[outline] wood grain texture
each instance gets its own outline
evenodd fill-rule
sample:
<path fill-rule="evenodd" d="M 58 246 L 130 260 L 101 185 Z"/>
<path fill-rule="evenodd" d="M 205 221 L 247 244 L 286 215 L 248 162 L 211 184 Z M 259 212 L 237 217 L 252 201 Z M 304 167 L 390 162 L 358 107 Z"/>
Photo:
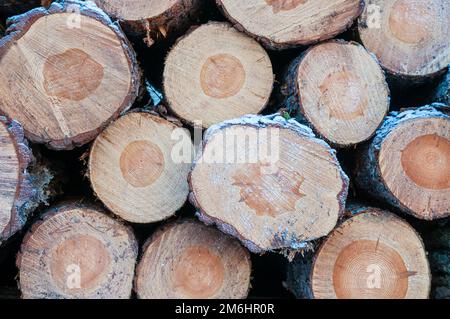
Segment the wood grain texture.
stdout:
<path fill-rule="evenodd" d="M 189 190 L 187 179 L 193 154 L 193 145 L 188 131 L 175 125 L 168 121 L 146 112 L 130 112 L 112 123 L 94 142 L 90 152 L 89 165 L 89 175 L 94 192 L 103 203 L 113 212 L 126 220 L 137 223 L 147 223 L 160 221 L 173 215 L 186 201 Z"/>
<path fill-rule="evenodd" d="M 358 162 L 355 171 L 355 182 L 359 188 L 394 207 L 421 219 L 430 220 L 442 218 L 450 215 L 450 190 L 448 182 L 450 159 L 450 116 L 441 111 L 445 109 L 443 104 L 434 104 L 430 106 L 407 110 L 401 113 L 393 112 L 387 117 L 372 142 L 365 146 L 358 156 Z"/>
<path fill-rule="evenodd" d="M 21 122 L 29 139 L 34 142 L 41 143 L 55 149 L 71 149 L 89 142 L 113 119 L 132 105 L 138 93 L 140 82 L 140 73 L 133 50 L 120 29 L 109 17 L 89 2 L 67 1 L 63 3 L 54 2 L 48 9 L 38 8 L 8 20 L 9 26 L 7 34 L 0 42 L 0 110 L 8 116 Z"/>
<path fill-rule="evenodd" d="M 336 159 L 335 152 L 324 142 L 316 138 L 308 128 L 299 124 L 294 120 L 287 121 L 279 115 L 263 116 L 249 115 L 238 119 L 227 121 L 209 128 L 205 135 L 202 153 L 197 156 L 190 176 L 191 202 L 197 207 L 199 218 L 208 224 L 215 224 L 223 231 L 240 239 L 247 248 L 254 252 L 260 252 L 281 249 L 302 249 L 310 241 L 326 235 L 334 228 L 343 211 L 347 195 L 348 179 Z M 259 149 L 260 154 L 252 152 Z M 224 145 L 228 146 L 223 152 Z"/>
<path fill-rule="evenodd" d="M 224 14 L 238 30 L 248 33 L 268 48 L 278 50 L 308 45 L 329 39 L 346 30 L 361 13 L 364 5 L 364 1 L 356 0 L 339 0 L 335 1 L 321 0 L 251 0 L 245 1 L 223 0 L 215 0 Z"/>
<path fill-rule="evenodd" d="M 358 22 L 359 35 L 365 47 L 376 55 L 382 65 L 392 76 L 410 83 L 417 82 L 422 82 L 443 73 L 450 61 L 450 44 L 448 40 L 450 33 L 448 18 L 450 14 L 450 0 L 437 1 L 417 0 L 367 0 L 365 9 Z"/>
<path fill-rule="evenodd" d="M 220 233 L 219 231 L 195 221 L 187 220 L 182 220 L 170 224 L 157 231 L 144 245 L 143 254 L 137 269 L 135 284 L 135 289 L 139 298 L 162 299 L 170 298 L 203 299 L 209 298 L 216 299 L 238 299 L 247 297 L 250 282 L 251 264 L 249 253 L 235 240 Z"/>
<path fill-rule="evenodd" d="M 286 109 L 301 123 L 309 126 L 320 136 L 336 147 L 346 147 L 357 144 L 369 139 L 380 125 L 389 109 L 389 90 L 384 74 L 377 61 L 360 45 L 354 42 L 347 42 L 339 40 L 333 40 L 314 46 L 305 52 L 292 62 L 286 73 L 281 89 L 282 107 Z"/>
<path fill-rule="evenodd" d="M 120 22 L 126 33 L 133 37 L 142 38 L 149 47 L 155 43 L 175 37 L 183 33 L 191 26 L 198 22 L 201 11 L 206 5 L 207 0 L 141 0 L 131 2 L 124 0 L 94 0 L 95 3 L 112 17 Z"/>
<path fill-rule="evenodd" d="M 164 89 L 168 105 L 172 111 L 182 119 L 190 124 L 197 123 L 205 128 L 220 122 L 247 114 L 257 114 L 268 104 L 274 80 L 271 62 L 267 53 L 256 41 L 232 28 L 228 23 L 211 22 L 195 29 L 179 40 L 167 56 L 164 72 Z"/>
<path fill-rule="evenodd" d="M 17 265 L 20 271 L 19 275 L 20 279 L 19 283 L 23 298 L 27 299 L 44 298 L 57 299 L 61 298 L 104 299 L 130 298 L 138 247 L 131 229 L 120 222 L 110 217 L 103 211 L 89 204 L 77 202 L 69 202 L 54 207 L 44 214 L 41 220 L 35 223 L 24 239 L 20 252 L 17 257 Z"/>
<path fill-rule="evenodd" d="M 431 275 L 426 253 L 422 240 L 413 228 L 407 223 L 390 212 L 357 204 L 350 206 L 347 210 L 347 218 L 325 239 L 320 244 L 317 252 L 296 257 L 293 263 L 288 266 L 287 286 L 298 298 L 337 299 L 424 299 L 429 297 L 431 282 Z"/>

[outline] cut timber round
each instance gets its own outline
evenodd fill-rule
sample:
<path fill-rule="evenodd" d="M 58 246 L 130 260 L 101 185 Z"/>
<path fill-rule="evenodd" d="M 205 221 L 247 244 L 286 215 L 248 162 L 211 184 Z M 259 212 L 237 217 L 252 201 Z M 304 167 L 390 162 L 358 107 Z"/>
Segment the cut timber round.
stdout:
<path fill-rule="evenodd" d="M 237 29 L 245 32 L 256 38 L 267 47 L 271 49 L 283 49 L 306 45 L 332 38 L 345 30 L 352 25 L 354 20 L 361 14 L 365 1 L 357 0 L 249 0 L 244 1 L 228 0 L 215 0 L 225 15 L 234 25 Z"/>
<path fill-rule="evenodd" d="M 186 201 L 189 190 L 187 179 L 192 160 L 193 147 L 189 132 L 163 119 L 145 112 L 132 112 L 123 116 L 109 126 L 95 141 L 90 152 L 89 169 L 89 174 L 92 186 L 99 199 L 113 212 L 126 220 L 137 223 L 148 223 L 163 220 L 173 215 Z"/>
<path fill-rule="evenodd" d="M 313 297 L 320 299 L 328 299 L 332 298 L 345 299 L 361 298 L 366 299 L 427 299 L 430 291 L 431 276 L 425 249 L 421 239 L 412 227 L 403 220 L 388 212 L 373 208 L 358 209 L 358 214 L 341 224 L 322 244 L 315 258 L 312 270 L 311 278 Z"/>
<path fill-rule="evenodd" d="M 450 0 L 431 1 L 427 0 L 366 0 L 366 7 L 359 20 L 358 28 L 361 40 L 365 47 L 377 56 L 382 66 L 391 74 L 401 79 L 419 81 L 432 77 L 444 71 L 450 61 L 450 30 L 448 21 L 450 14 Z"/>
<path fill-rule="evenodd" d="M 394 112 L 388 116 L 372 142 L 362 150 L 355 172 L 357 185 L 363 190 L 395 207 L 422 219 L 431 220 L 445 217 L 450 215 L 450 116 L 440 111 L 438 103 L 433 105 L 405 111 L 401 113 Z"/>
<path fill-rule="evenodd" d="M 194 23 L 196 23 L 196 18 L 202 6 L 202 0 L 136 0 L 132 1 L 126 0 L 94 0 L 95 3 L 112 17 L 119 20 L 125 31 L 132 36 L 137 37 L 144 37 L 144 41 L 150 46 L 155 42 L 166 38 L 171 35 L 176 35 L 188 29 Z"/>
<path fill-rule="evenodd" d="M 26 135 L 31 141 L 46 144 L 53 149 L 69 149 L 86 143 L 95 138 L 107 123 L 131 106 L 137 95 L 140 83 L 140 74 L 133 50 L 119 28 L 101 11 L 90 3 L 68 1 L 63 3 L 54 3 L 47 9 L 39 8 L 11 19 L 7 36 L 0 41 L 0 111 L 23 124 Z"/>
<path fill-rule="evenodd" d="M 17 265 L 20 271 L 20 288 L 22 292 L 22 297 L 27 299 L 36 298 L 58 298 L 107 299 L 130 298 L 138 248 L 132 230 L 94 207 L 77 203 L 69 203 L 55 207 L 44 215 L 41 221 L 38 221 L 24 239 L 17 261 Z"/>
<path fill-rule="evenodd" d="M 196 159 L 190 177 L 191 194 L 190 199 L 198 209 L 199 218 L 207 224 L 216 224 L 221 230 L 238 238 L 254 253 L 286 248 L 295 250 L 306 246 L 306 242 L 325 236 L 334 228 L 344 209 L 348 187 L 348 179 L 336 159 L 335 152 L 324 142 L 316 138 L 310 129 L 293 120 L 288 121 L 279 115 L 263 116 L 247 116 L 219 124 L 208 129 L 205 135 L 202 154 Z"/>
<path fill-rule="evenodd" d="M 10 122 L 4 117 L 0 116 L 0 244 L 8 239 L 23 227 L 31 213 L 42 203 L 48 199 L 46 187 L 50 181 L 48 179 L 41 185 L 42 179 L 30 172 L 29 168 L 35 164 L 33 155 L 23 135 L 22 127 L 15 121 Z"/>
<path fill-rule="evenodd" d="M 139 298 L 146 299 L 166 299 L 170 298 L 183 299 L 238 299 L 247 297 L 250 282 L 251 264 L 249 253 L 235 240 L 222 234 L 217 230 L 206 226 L 198 222 L 187 220 L 173 223 L 155 233 L 144 246 L 142 258 L 137 268 L 135 283 L 135 289 Z"/>
<path fill-rule="evenodd" d="M 257 42 L 232 28 L 228 23 L 212 22 L 199 27 L 177 42 L 167 57 L 164 73 L 164 89 L 169 106 L 173 112 L 189 123 L 201 124 L 205 128 L 220 122 L 247 114 L 255 114 L 260 112 L 266 105 L 270 97 L 274 79 L 271 62 L 266 52 Z"/>
<path fill-rule="evenodd" d="M 375 59 L 360 45 L 354 42 L 330 41 L 313 47 L 307 51 L 294 61 L 289 69 L 283 86 L 281 90 L 285 100 L 284 105 L 301 123 L 311 126 L 318 134 L 332 144 L 341 147 L 353 145 L 369 139 L 380 125 L 389 110 L 389 91 L 383 71 Z"/>

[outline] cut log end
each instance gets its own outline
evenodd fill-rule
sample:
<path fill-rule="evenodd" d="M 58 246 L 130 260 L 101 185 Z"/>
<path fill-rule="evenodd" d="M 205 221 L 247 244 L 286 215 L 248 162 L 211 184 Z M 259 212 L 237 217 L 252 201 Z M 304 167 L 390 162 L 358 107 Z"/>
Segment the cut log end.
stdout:
<path fill-rule="evenodd" d="M 208 298 L 221 299 L 246 298 L 249 289 L 251 268 L 250 254 L 236 241 L 222 234 L 218 231 L 194 221 L 182 221 L 171 224 L 151 237 L 144 247 L 143 255 L 137 269 L 135 288 L 139 298 L 173 298 L 204 299 Z"/>
<path fill-rule="evenodd" d="M 441 73 L 447 66 L 450 60 L 450 45 L 448 40 L 450 36 L 448 25 L 448 17 L 450 13 L 450 1 L 406 0 L 368 0 L 365 9 L 359 20 L 359 33 L 364 46 L 378 57 L 383 67 L 395 76 L 407 79 L 413 79 L 429 78 Z"/>
<path fill-rule="evenodd" d="M 450 215 L 450 120 L 446 118 L 423 118 L 405 122 L 394 129 L 384 141 L 381 146 L 379 156 L 380 172 L 385 183 L 396 198 L 404 205 L 421 217 L 426 218 L 440 218 Z"/>
<path fill-rule="evenodd" d="M 91 183 L 96 194 L 103 203 L 113 212 L 128 221 L 139 223 L 146 223 L 159 221 L 167 218 L 175 213 L 186 201 L 189 190 L 187 181 L 193 150 L 192 143 L 188 132 L 163 119 L 145 112 L 130 112 L 114 122 L 96 139 L 90 152 L 89 173 Z"/>
<path fill-rule="evenodd" d="M 164 88 L 169 105 L 173 112 L 189 123 L 198 123 L 205 128 L 228 119 L 239 117 L 246 114 L 257 114 L 265 107 L 270 97 L 273 83 L 272 65 L 268 55 L 257 42 L 232 28 L 229 24 L 213 22 L 199 27 L 177 42 L 167 57 L 164 73 Z"/>
<path fill-rule="evenodd" d="M 135 21 L 147 19 L 156 17 L 168 11 L 175 5 L 181 1 L 179 0 L 173 0 L 151 1 L 142 0 L 130 2 L 122 0 L 95 0 L 95 3 L 104 10 L 113 16 L 126 21 Z"/>
<path fill-rule="evenodd" d="M 340 41 L 333 41 L 313 47 L 302 56 L 300 61 L 296 61 L 289 72 L 297 76 L 294 79 L 295 83 L 286 83 L 286 86 L 295 86 L 289 95 L 294 95 L 294 103 L 300 105 L 288 105 L 288 109 L 298 109 L 299 116 L 303 116 L 318 134 L 334 145 L 341 146 L 353 145 L 369 139 L 380 125 L 389 109 L 389 90 L 382 70 L 375 59 L 359 44 Z"/>
<path fill-rule="evenodd" d="M 130 229 L 102 212 L 92 207 L 75 204 L 60 205 L 44 215 L 43 220 L 36 223 L 24 239 L 17 262 L 20 272 L 20 285 L 23 298 L 129 298 L 131 294 L 134 269 L 137 256 L 137 243 Z M 45 254 L 39 252 L 49 252 Z"/>
<path fill-rule="evenodd" d="M 331 298 L 348 299 L 352 298 L 381 299 L 401 299 L 428 298 L 430 288 L 431 276 L 425 250 L 421 239 L 411 226 L 391 213 L 371 208 L 358 210 L 359 214 L 346 221 L 329 236 L 322 245 L 316 257 L 312 271 L 312 290 L 315 298 Z"/>
<path fill-rule="evenodd" d="M 109 121 L 131 106 L 136 97 L 139 85 L 139 72 L 133 51 L 123 34 L 102 11 L 95 7 L 81 2 L 73 1 L 64 4 L 53 3 L 49 9 L 36 9 L 11 20 L 10 32 L 0 46 L 1 59 L 0 66 L 0 109 L 9 117 L 18 120 L 24 127 L 28 138 L 35 142 L 48 144 L 53 149 L 69 149 L 86 143 L 93 139 Z M 73 14 L 74 10 L 80 14 Z"/>
<path fill-rule="evenodd" d="M 237 237 L 251 250 L 257 252 L 286 248 L 297 249 L 304 247 L 305 242 L 327 235 L 334 228 L 344 207 L 348 184 L 348 179 L 338 163 L 333 150 L 324 142 L 315 138 L 309 129 L 292 120 L 288 122 L 280 116 L 248 116 L 213 126 L 207 131 L 201 158 L 198 158 L 190 175 L 191 199 L 199 211 L 200 219 L 208 223 L 215 223 L 224 231 Z M 227 153 L 222 152 L 225 144 Z"/>
<path fill-rule="evenodd" d="M 313 43 L 329 39 L 346 30 L 362 12 L 364 2 L 359 0 L 341 0 L 332 2 L 325 0 L 251 0 L 247 1 L 217 0 L 218 4 L 229 19 L 239 29 L 245 31 L 259 40 L 266 46 L 272 49 L 284 49 Z"/>

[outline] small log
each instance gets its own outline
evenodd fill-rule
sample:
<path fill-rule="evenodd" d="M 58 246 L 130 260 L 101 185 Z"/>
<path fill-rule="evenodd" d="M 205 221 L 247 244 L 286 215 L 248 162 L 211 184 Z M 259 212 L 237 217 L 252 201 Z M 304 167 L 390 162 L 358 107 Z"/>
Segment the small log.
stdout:
<path fill-rule="evenodd" d="M 130 112 L 114 122 L 100 134 L 93 144 L 90 152 L 89 167 L 89 175 L 93 190 L 100 200 L 114 213 L 126 220 L 136 223 L 149 223 L 163 220 L 173 215 L 185 202 L 188 196 L 189 190 L 187 179 L 193 156 L 193 145 L 188 131 L 175 125 L 168 121 L 147 112 Z"/>
<path fill-rule="evenodd" d="M 19 269 L 19 283 L 23 298 L 28 299 L 43 298 L 47 299 L 66 298 L 99 299 L 105 298 L 110 299 L 129 298 L 131 294 L 135 263 L 137 258 L 138 246 L 131 229 L 120 222 L 106 215 L 102 210 L 89 205 L 75 202 L 71 202 L 54 207 L 42 216 L 42 220 L 35 223 L 29 233 L 25 236 L 20 252 L 17 257 L 17 265 Z"/>
<path fill-rule="evenodd" d="M 7 34 L 0 42 L 0 111 L 23 125 L 27 138 L 33 142 L 46 144 L 53 149 L 71 149 L 91 141 L 113 119 L 132 105 L 138 93 L 140 82 L 140 73 L 133 50 L 120 29 L 99 9 L 89 2 L 67 1 L 62 3 L 54 2 L 48 9 L 38 8 L 10 19 Z"/>
<path fill-rule="evenodd" d="M 207 130 L 204 138 L 203 149 L 194 162 L 194 167 L 190 175 L 191 201 L 197 208 L 199 218 L 207 224 L 216 224 L 222 231 L 240 239 L 247 248 L 254 252 L 261 252 L 279 249 L 299 249 L 307 246 L 306 242 L 325 236 L 332 230 L 343 213 L 348 189 L 348 179 L 337 161 L 334 150 L 321 140 L 317 139 L 309 128 L 275 114 L 268 116 L 260 116 L 250 115 L 213 126 Z"/>
<path fill-rule="evenodd" d="M 212 228 L 191 220 L 184 220 L 178 222 L 174 222 L 156 232 L 144 245 L 143 254 L 137 269 L 135 288 L 138 298 L 145 299 L 230 299 L 237 299 L 246 298 L 249 290 L 251 270 L 251 262 L 249 253 L 235 240 Z"/>
<path fill-rule="evenodd" d="M 300 122 L 311 127 L 319 135 L 333 145 L 340 147 L 344 147 L 356 144 L 369 139 L 380 125 L 388 111 L 390 101 L 388 88 L 383 71 L 375 59 L 360 45 L 354 42 L 349 42 L 334 40 L 310 48 L 293 62 L 289 68 L 281 89 L 284 107 Z"/>
<path fill-rule="evenodd" d="M 450 299 L 450 224 L 449 224 L 436 228 L 424 236 L 425 243 L 428 251 L 428 256 L 430 263 L 432 275 L 432 286 L 431 297 L 434 299 Z"/>
<path fill-rule="evenodd" d="M 256 41 L 237 31 L 227 23 L 210 22 L 195 29 L 177 42 L 167 57 L 164 72 L 164 89 L 168 105 L 172 111 L 182 119 L 191 124 L 195 123 L 200 124 L 205 128 L 220 122 L 247 114 L 257 114 L 268 104 L 274 80 L 271 62 L 267 53 Z"/>
<path fill-rule="evenodd" d="M 442 104 L 433 104 L 433 105 L 399 112 L 393 112 L 388 116 L 372 141 L 361 150 L 355 172 L 355 181 L 357 186 L 371 195 L 389 204 L 393 207 L 421 219 L 430 220 L 442 218 L 450 215 L 450 115 L 443 113 L 444 109 Z"/>
<path fill-rule="evenodd" d="M 354 20 L 361 14 L 365 1 L 357 0 L 339 0 L 335 1 L 323 0 L 310 1 L 306 0 L 250 0 L 243 1 L 227 0 L 216 0 L 218 5 L 226 16 L 238 30 L 245 32 L 259 41 L 269 49 L 279 50 L 308 45 L 332 38 L 344 31 L 352 25 Z"/>
<path fill-rule="evenodd" d="M 198 23 L 198 18 L 202 8 L 205 4 L 205 0 L 160 0 L 156 1 L 140 0 L 131 2 L 126 0 L 94 0 L 95 3 L 112 17 L 120 22 L 126 33 L 135 38 L 143 38 L 144 42 L 149 46 L 153 45 L 154 43 L 168 38 L 172 38 L 183 33 L 192 25 Z"/>
<path fill-rule="evenodd" d="M 0 223 L 0 244 L 1 244 L 23 228 L 32 212 L 42 204 L 46 203 L 49 198 L 50 192 L 48 187 L 53 177 L 50 171 L 35 160 L 33 154 L 24 138 L 23 130 L 19 123 L 13 121 L 9 121 L 4 117 L 0 116 Z"/>
<path fill-rule="evenodd" d="M 439 1 L 417 0 L 366 0 L 365 10 L 359 19 L 358 28 L 360 39 L 367 50 L 375 54 L 384 68 L 397 80 L 413 84 L 418 83 L 420 84 L 443 73 L 450 61 L 450 30 L 448 26 L 448 18 L 450 14 L 450 4 L 449 0 Z"/>
<path fill-rule="evenodd" d="M 297 256 L 295 260 L 288 267 L 286 286 L 299 298 L 336 299 L 421 299 L 428 298 L 431 282 L 431 276 L 426 253 L 421 239 L 414 229 L 406 222 L 389 212 L 374 208 L 358 206 L 348 210 L 347 213 L 352 217 L 345 221 L 326 238 L 313 258 L 308 260 L 301 256 Z"/>

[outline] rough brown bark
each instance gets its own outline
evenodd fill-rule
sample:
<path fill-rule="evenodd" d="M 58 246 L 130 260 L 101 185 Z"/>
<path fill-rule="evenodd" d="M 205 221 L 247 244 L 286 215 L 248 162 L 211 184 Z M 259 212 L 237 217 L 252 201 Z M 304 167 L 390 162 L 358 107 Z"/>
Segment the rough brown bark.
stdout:
<path fill-rule="evenodd" d="M 206 4 L 210 0 L 179 0 L 172 6 L 165 11 L 156 16 L 149 17 L 136 20 L 129 19 L 125 15 L 120 13 L 108 3 L 110 1 L 100 0 L 93 0 L 97 5 L 104 10 L 111 16 L 119 21 L 126 33 L 132 37 L 143 39 L 146 44 L 150 46 L 157 42 L 173 38 L 185 32 L 191 26 L 199 22 L 199 17 Z M 122 2 L 128 2 L 125 0 Z"/>
<path fill-rule="evenodd" d="M 448 161 L 450 116 L 448 114 L 448 108 L 441 104 L 435 104 L 414 109 L 408 109 L 402 112 L 393 112 L 387 117 L 371 142 L 366 144 L 358 154 L 358 158 L 355 170 L 355 182 L 358 187 L 376 198 L 385 202 L 394 208 L 410 214 L 418 218 L 429 220 L 442 218 L 450 215 L 450 210 L 448 204 L 448 181 L 446 177 L 449 171 Z M 392 140 L 393 132 L 404 132 L 404 135 L 416 135 L 414 140 L 405 141 L 409 145 L 404 145 L 402 134 Z M 418 147 L 421 139 L 425 139 L 426 145 L 430 144 L 430 148 Z M 391 147 L 380 156 L 382 150 L 388 140 Z M 392 154 L 398 162 L 390 162 L 389 155 Z M 402 175 L 402 179 L 394 181 L 393 177 Z M 405 153 L 408 148 L 417 151 Z M 400 143 L 399 145 L 403 150 L 396 147 L 396 143 Z M 421 149 L 426 153 L 419 156 Z M 382 170 L 386 172 L 384 177 Z M 393 173 L 394 169 L 397 173 Z M 397 192 L 396 196 L 393 192 Z"/>
<path fill-rule="evenodd" d="M 0 77 L 22 76 L 28 79 L 23 84 L 20 80 L 4 81 L 0 84 L 0 110 L 9 117 L 20 121 L 24 128 L 26 136 L 30 141 L 45 144 L 52 149 L 67 150 L 84 144 L 95 138 L 109 122 L 131 107 L 139 93 L 141 75 L 133 48 L 118 25 L 112 21 L 104 12 L 90 2 L 72 1 L 54 2 L 47 8 L 37 8 L 9 19 L 5 38 L 0 39 L 0 62 L 4 63 L 0 69 Z M 28 35 L 29 30 L 38 26 L 45 28 L 40 22 L 43 17 L 62 28 L 52 28 L 50 32 L 55 32 L 55 36 L 61 36 L 60 31 L 69 30 L 66 37 L 74 36 L 75 31 L 85 35 L 90 33 L 82 50 L 78 44 L 70 41 L 67 48 L 59 48 L 60 54 L 52 55 L 53 49 L 47 48 L 53 44 L 45 39 L 38 39 L 39 46 L 30 52 L 39 62 L 39 72 L 43 74 L 42 79 L 27 69 L 29 56 L 20 54 L 20 45 Z M 114 81 L 115 87 L 109 90 L 117 90 L 121 87 L 117 97 L 110 95 L 111 99 L 108 114 L 99 115 L 97 108 L 105 109 L 104 105 L 99 103 L 98 98 L 105 102 L 104 87 Z M 117 53 L 116 61 L 112 64 L 107 56 L 98 55 L 92 59 L 92 48 L 101 46 Z M 88 41 L 95 35 L 91 34 L 94 28 L 102 29 L 111 37 L 111 41 Z M 12 59 L 11 51 L 24 67 L 12 75 L 5 60 Z M 61 69 L 65 69 L 71 75 L 71 79 L 65 79 Z M 90 76 L 87 80 L 83 79 L 83 72 L 89 72 Z M 124 74 L 124 80 L 116 75 L 117 71 Z M 11 92 L 18 92 L 14 98 L 10 97 Z M 74 16 L 64 17 L 62 13 L 68 13 Z M 77 26 L 78 19 L 85 22 Z M 31 84 L 31 88 L 18 87 Z M 90 62 L 84 64 L 79 61 Z M 69 108 L 71 113 L 66 113 Z M 80 105 L 84 105 L 81 111 Z M 84 52 L 85 48 L 89 53 Z"/>
<path fill-rule="evenodd" d="M 10 216 L 2 216 L 4 221 L 9 220 L 0 230 L 0 244 L 8 239 L 23 228 L 31 214 L 42 204 L 48 204 L 48 200 L 54 194 L 49 186 L 53 178 L 53 174 L 43 162 L 36 160 L 24 137 L 23 130 L 19 123 L 13 121 L 9 121 L 4 117 L 0 116 L 0 130 L 2 134 L 0 142 L 3 151 L 12 146 L 15 148 L 15 155 L 8 154 L 8 157 L 3 157 L 0 153 L 0 184 L 2 184 L 2 194 L 0 194 L 0 199 L 10 201 L 6 197 L 8 193 L 15 192 L 14 200 L 10 212 L 5 212 Z M 9 182 L 9 173 L 16 170 L 20 173 L 18 176 L 14 177 L 15 181 Z M 12 159 L 17 160 L 18 167 L 11 163 Z M 9 136 L 4 133 L 9 133 Z M 14 189 L 7 189 L 12 187 Z"/>

